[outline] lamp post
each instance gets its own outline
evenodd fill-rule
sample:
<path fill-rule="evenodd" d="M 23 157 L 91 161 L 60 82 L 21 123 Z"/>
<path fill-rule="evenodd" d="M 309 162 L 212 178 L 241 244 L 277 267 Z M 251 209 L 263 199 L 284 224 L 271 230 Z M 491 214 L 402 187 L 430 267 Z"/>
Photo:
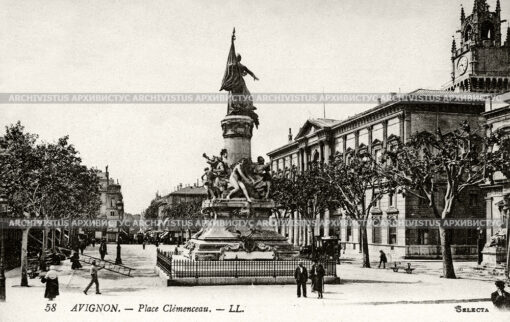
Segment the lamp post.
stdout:
<path fill-rule="evenodd" d="M 504 210 L 506 213 L 506 260 L 505 273 L 507 280 L 510 280 L 510 227 L 510 195 L 506 195 L 504 199 L 505 203 Z"/>
<path fill-rule="evenodd" d="M 5 285 L 6 287 L 5 268 L 5 240 L 4 235 L 3 220 L 0 224 L 0 240 L 1 244 L 0 249 L 0 302 L 5 302 L 6 298 L 6 290 Z M 4 195 L 0 195 L 0 214 L 2 215 L 7 212 L 7 200 Z M 4 218 L 0 217 L 0 221 Z"/>
<path fill-rule="evenodd" d="M 120 236 L 121 230 L 120 221 L 118 225 L 117 244 L 117 254 L 115 262 L 115 264 L 122 265 L 121 253 Z M 123 202 L 118 200 L 116 204 L 119 216 L 119 220 L 121 220 L 123 212 Z"/>

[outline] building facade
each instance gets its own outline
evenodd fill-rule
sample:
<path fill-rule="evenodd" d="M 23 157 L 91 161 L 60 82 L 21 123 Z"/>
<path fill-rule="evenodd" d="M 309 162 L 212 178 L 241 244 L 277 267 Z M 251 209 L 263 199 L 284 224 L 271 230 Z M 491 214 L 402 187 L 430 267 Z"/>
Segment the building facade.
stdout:
<path fill-rule="evenodd" d="M 418 90 L 404 96 L 395 98 L 343 121 L 327 119 L 307 120 L 294 139 L 287 144 L 268 153 L 273 171 L 286 171 L 295 165 L 300 170 L 307 169 L 312 162 L 326 163 L 331 155 L 338 154 L 345 158 L 353 151 L 367 151 L 377 158 L 384 150 L 393 148 L 399 141 L 406 142 L 413 134 L 426 131 L 432 133 L 439 127 L 445 133 L 457 128 L 466 120 L 474 130 L 483 131 L 484 119 L 481 115 L 485 107 L 485 101 L 476 99 L 453 102 L 450 100 L 452 93 L 440 91 Z M 370 252 L 383 250 L 393 258 L 437 258 L 441 256 L 438 230 L 434 228 L 420 229 L 413 229 L 406 227 L 368 227 L 367 233 Z M 433 218 L 431 210 L 416 197 L 397 195 L 385 196 L 371 213 L 371 220 L 386 219 Z M 360 234 L 356 223 L 341 209 L 333 209 L 321 215 L 325 223 L 332 219 L 341 219 L 352 224 L 342 226 L 315 228 L 314 235 L 324 237 L 337 236 L 346 247 L 346 251 L 360 251 Z M 476 187 L 468 190 L 459 203 L 454 216 L 485 218 L 485 208 L 482 203 L 483 197 L 480 190 Z M 452 250 L 455 258 L 476 256 L 477 229 L 455 230 Z M 283 227 L 282 231 L 294 245 L 301 246 L 309 244 L 313 240 L 298 228 Z M 295 213 L 292 219 L 297 220 L 301 214 Z"/>
<path fill-rule="evenodd" d="M 506 231 L 509 215 L 510 217 L 510 180 L 499 172 L 494 174 L 493 183 L 488 183 L 481 186 L 486 193 L 485 198 L 486 212 L 488 220 L 497 220 L 502 223 L 499 227 L 491 226 L 486 228 L 487 241 L 484 252 L 489 250 L 488 246 L 491 246 L 491 237 L 497 234 L 501 234 L 506 235 Z M 487 102 L 486 111 L 483 115 L 486 119 L 487 127 L 488 132 L 502 131 L 507 138 L 510 138 L 510 91 L 492 98 Z M 503 262 L 506 258 L 506 249 L 500 245 L 495 249 L 493 249 L 494 255 L 492 259 L 492 264 L 499 262 Z M 490 258 L 489 254 L 484 254 L 484 261 L 488 263 Z M 499 102 L 497 105 L 493 102 Z"/>
<path fill-rule="evenodd" d="M 330 156 L 336 153 L 348 155 L 350 151 L 365 150 L 377 156 L 382 151 L 389 149 L 399 140 L 406 141 L 412 134 L 423 131 L 434 132 L 438 126 L 444 133 L 459 126 L 462 121 L 467 120 L 473 129 L 477 128 L 482 134 L 487 131 L 510 128 L 510 113 L 508 97 L 499 101 L 507 102 L 499 106 L 493 106 L 493 96 L 489 96 L 487 106 L 483 103 L 483 96 L 472 96 L 472 100 L 452 100 L 454 93 L 491 93 L 502 96 L 510 90 L 510 26 L 506 31 L 502 29 L 501 2 L 497 0 L 495 10 L 491 11 L 486 0 L 474 0 L 472 14 L 467 16 L 463 7 L 460 14 L 460 40 L 452 42 L 451 55 L 452 69 L 450 82 L 443 86 L 443 91 L 418 90 L 402 98 L 397 98 L 343 121 L 327 119 L 308 120 L 294 139 L 290 138 L 289 143 L 268 153 L 274 171 L 285 171 L 293 166 L 305 170 L 310 162 L 327 162 Z M 371 250 L 386 249 L 391 257 L 409 257 L 440 258 L 438 231 L 434 229 L 412 229 L 405 227 L 371 227 L 367 233 Z M 487 185 L 464 192 L 458 205 L 456 215 L 478 218 L 507 218 L 510 207 L 509 181 L 499 173 L 494 185 Z M 401 218 L 426 217 L 431 215 L 427 207 L 411 196 L 396 195 L 384 197 L 372 214 L 372 218 Z M 452 251 L 455 257 L 469 257 L 475 255 L 478 238 L 489 240 L 496 232 L 494 228 L 489 228 L 481 234 L 472 229 L 455 231 Z M 354 223 L 343 227 L 327 227 L 314 231 L 315 235 L 324 236 L 337 235 L 348 248 L 359 248 L 359 231 Z M 302 230 L 283 227 L 282 232 L 297 245 L 309 244 L 311 238 L 307 235 L 310 229 Z M 340 209 L 323 213 L 324 218 L 339 216 L 349 220 Z M 293 214 L 294 218 L 299 218 L 299 214 Z M 505 42 L 502 35 L 506 32 Z"/>
<path fill-rule="evenodd" d="M 122 220 L 124 211 L 123 197 L 122 192 L 121 185 L 111 177 L 107 166 L 104 172 L 100 171 L 98 175 L 100 180 L 100 195 L 101 203 L 98 218 L 112 220 Z M 95 238 L 105 238 L 111 242 L 116 241 L 118 230 L 112 226 L 105 230 L 95 232 Z"/>
<path fill-rule="evenodd" d="M 197 184 L 184 186 L 181 183 L 174 191 L 164 196 L 157 195 L 154 201 L 157 205 L 157 215 L 158 219 L 164 219 L 165 215 L 165 211 L 182 203 L 196 203 L 201 204 L 207 197 L 207 191 L 204 187 Z M 170 241 L 181 243 L 190 238 L 194 230 L 181 229 L 180 227 L 168 227 L 160 229 L 166 231 L 160 236 L 165 239 L 167 235 Z M 185 217 L 184 213 L 182 217 Z"/>

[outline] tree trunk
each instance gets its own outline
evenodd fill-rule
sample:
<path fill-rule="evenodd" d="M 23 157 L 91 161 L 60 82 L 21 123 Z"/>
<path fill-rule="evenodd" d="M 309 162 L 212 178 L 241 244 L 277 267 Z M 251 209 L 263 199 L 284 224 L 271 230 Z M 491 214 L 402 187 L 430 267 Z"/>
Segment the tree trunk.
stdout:
<path fill-rule="evenodd" d="M 56 232 L 56 228 L 54 228 L 50 231 L 52 232 L 51 236 L 52 252 L 55 252 L 56 248 L 56 238 L 55 234 Z"/>
<path fill-rule="evenodd" d="M 367 231 L 366 224 L 362 224 L 360 228 L 360 232 L 362 236 L 361 238 L 362 242 L 361 249 L 362 247 L 363 259 L 363 265 L 362 267 L 366 268 L 370 268 L 369 249 L 368 244 Z"/>
<path fill-rule="evenodd" d="M 440 235 L 441 248 L 443 263 L 443 277 L 450 279 L 455 279 L 456 277 L 454 269 L 452 256 L 451 249 L 451 237 L 452 231 L 443 227 L 439 227 Z"/>
<path fill-rule="evenodd" d="M 48 247 L 48 228 L 44 227 L 43 229 L 43 233 L 41 249 L 40 264 L 40 270 L 44 271 L 46 270 L 46 266 L 45 262 L 46 258 L 46 251 Z"/>
<path fill-rule="evenodd" d="M 28 271 L 28 257 L 27 259 L 28 253 L 27 255 L 28 246 L 29 228 L 26 228 L 22 230 L 22 235 L 21 256 L 21 286 L 28 286 L 27 269 Z"/>

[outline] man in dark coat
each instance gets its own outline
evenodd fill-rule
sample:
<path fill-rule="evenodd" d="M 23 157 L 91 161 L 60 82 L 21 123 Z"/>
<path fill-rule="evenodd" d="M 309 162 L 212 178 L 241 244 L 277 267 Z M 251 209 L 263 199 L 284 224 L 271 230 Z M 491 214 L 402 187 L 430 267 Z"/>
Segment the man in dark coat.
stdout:
<path fill-rule="evenodd" d="M 59 286 L 57 273 L 54 266 L 50 266 L 50 270 L 46 273 L 44 277 L 41 278 L 41 282 L 46 284 L 44 297 L 49 299 L 49 301 L 53 301 L 55 297 L 59 295 Z"/>
<path fill-rule="evenodd" d="M 384 269 L 387 262 L 387 258 L 385 253 L 381 250 L 380 251 L 380 260 L 378 268 L 381 268 L 381 263 L 383 266 Z"/>
<path fill-rule="evenodd" d="M 308 278 L 308 274 L 307 270 L 304 266 L 302 261 L 301 261 L 296 269 L 294 274 L 297 285 L 297 297 L 301 297 L 301 291 L 302 289 L 303 297 L 307 297 L 306 294 L 306 285 Z"/>
<path fill-rule="evenodd" d="M 497 288 L 497 291 L 493 292 L 491 295 L 491 299 L 495 307 L 502 310 L 510 310 L 510 293 L 509 293 L 504 290 L 505 286 L 505 285 L 504 281 L 496 281 L 495 284 Z"/>
<path fill-rule="evenodd" d="M 107 254 L 107 250 L 106 241 L 103 239 L 100 244 L 99 249 L 101 260 L 104 260 L 105 255 Z"/>

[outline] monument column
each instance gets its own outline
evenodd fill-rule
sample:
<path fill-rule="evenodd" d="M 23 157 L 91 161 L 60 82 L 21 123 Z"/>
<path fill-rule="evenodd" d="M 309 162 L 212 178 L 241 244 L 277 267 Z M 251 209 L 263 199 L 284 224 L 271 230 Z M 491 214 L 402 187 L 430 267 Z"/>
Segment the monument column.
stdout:
<path fill-rule="evenodd" d="M 224 146 L 228 153 L 228 159 L 225 161 L 230 165 L 234 164 L 243 158 L 251 159 L 251 140 L 254 122 L 249 116 L 239 115 L 228 115 L 221 121 L 222 131 L 223 129 Z"/>

